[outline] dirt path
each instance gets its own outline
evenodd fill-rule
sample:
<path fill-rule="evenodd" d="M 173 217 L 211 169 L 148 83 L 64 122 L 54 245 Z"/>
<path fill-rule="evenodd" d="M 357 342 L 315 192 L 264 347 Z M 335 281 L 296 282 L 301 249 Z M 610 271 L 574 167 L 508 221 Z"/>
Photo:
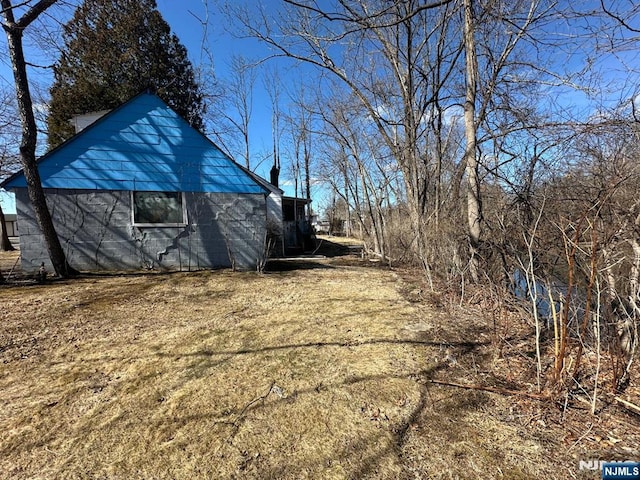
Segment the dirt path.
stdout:
<path fill-rule="evenodd" d="M 0 432 L 0 478 L 210 479 L 378 478 L 382 479 L 481 478 L 600 478 L 592 472 L 578 471 L 578 460 L 638 454 L 630 420 L 602 429 L 594 417 L 591 426 L 578 427 L 565 413 L 562 427 L 554 428 L 560 414 L 524 398 L 435 385 L 430 380 L 491 383 L 520 389 L 524 386 L 492 373 L 499 360 L 491 346 L 491 332 L 485 321 L 462 311 L 417 301 L 415 289 L 391 270 L 364 266 L 354 259 L 304 261 L 304 268 L 258 274 L 228 271 L 84 278 L 76 281 L 0 289 Z"/>

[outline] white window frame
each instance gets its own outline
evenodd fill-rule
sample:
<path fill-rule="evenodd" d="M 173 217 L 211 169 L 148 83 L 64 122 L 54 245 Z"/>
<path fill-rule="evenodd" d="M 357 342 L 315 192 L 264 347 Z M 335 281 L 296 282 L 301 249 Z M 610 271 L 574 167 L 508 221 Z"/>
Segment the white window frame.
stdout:
<path fill-rule="evenodd" d="M 186 197 L 184 192 L 163 192 L 155 191 L 138 190 L 134 191 L 130 191 L 131 207 L 131 221 L 133 226 L 138 227 L 155 227 L 159 228 L 166 227 L 183 227 L 187 226 L 187 218 Z M 180 194 L 182 210 L 182 222 L 175 223 L 158 223 L 140 222 L 136 222 L 135 215 L 135 193 L 155 193 L 157 192 L 162 193 L 178 193 Z"/>

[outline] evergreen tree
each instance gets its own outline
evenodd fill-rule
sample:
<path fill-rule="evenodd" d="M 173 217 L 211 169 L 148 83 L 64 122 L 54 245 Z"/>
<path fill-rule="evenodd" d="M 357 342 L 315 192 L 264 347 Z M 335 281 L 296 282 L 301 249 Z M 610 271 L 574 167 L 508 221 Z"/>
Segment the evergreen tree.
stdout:
<path fill-rule="evenodd" d="M 179 114 L 194 127 L 202 131 L 203 97 L 185 48 L 179 41 L 159 12 L 155 0 L 84 0 L 64 28 L 65 38 L 61 56 L 54 67 L 54 83 L 51 88 L 51 101 L 48 121 L 50 149 L 74 135 L 74 129 L 68 121 L 75 115 L 115 108 L 146 89 L 151 88 Z"/>

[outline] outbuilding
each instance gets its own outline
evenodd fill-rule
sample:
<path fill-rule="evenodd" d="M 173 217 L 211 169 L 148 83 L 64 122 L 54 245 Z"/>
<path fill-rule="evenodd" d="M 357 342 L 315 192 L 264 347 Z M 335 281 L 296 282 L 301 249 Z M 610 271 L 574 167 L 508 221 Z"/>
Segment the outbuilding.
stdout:
<path fill-rule="evenodd" d="M 155 94 L 145 92 L 107 113 L 39 160 L 39 173 L 56 230 L 71 266 L 82 271 L 114 271 L 146 269 L 188 270 L 223 267 L 253 270 L 265 262 L 267 238 L 267 198 L 272 191 L 241 167 L 205 136 L 193 128 Z M 46 269 L 52 269 L 43 237 L 29 201 L 24 175 L 20 171 L 2 183 L 2 187 L 15 193 L 23 271 L 36 272 L 43 261 Z"/>

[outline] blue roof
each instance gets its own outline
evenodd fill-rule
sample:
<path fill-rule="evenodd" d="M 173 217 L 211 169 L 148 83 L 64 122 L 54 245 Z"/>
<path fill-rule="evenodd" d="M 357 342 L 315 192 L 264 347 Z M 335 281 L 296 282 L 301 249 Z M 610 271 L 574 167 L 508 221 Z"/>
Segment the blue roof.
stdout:
<path fill-rule="evenodd" d="M 156 95 L 144 92 L 103 117 L 40 159 L 38 165 L 43 188 L 69 189 L 159 191 L 206 192 L 226 193 L 268 193 L 267 189 L 224 153 L 211 141 L 191 126 Z M 1 185 L 7 189 L 26 187 L 26 180 L 21 171 Z"/>

